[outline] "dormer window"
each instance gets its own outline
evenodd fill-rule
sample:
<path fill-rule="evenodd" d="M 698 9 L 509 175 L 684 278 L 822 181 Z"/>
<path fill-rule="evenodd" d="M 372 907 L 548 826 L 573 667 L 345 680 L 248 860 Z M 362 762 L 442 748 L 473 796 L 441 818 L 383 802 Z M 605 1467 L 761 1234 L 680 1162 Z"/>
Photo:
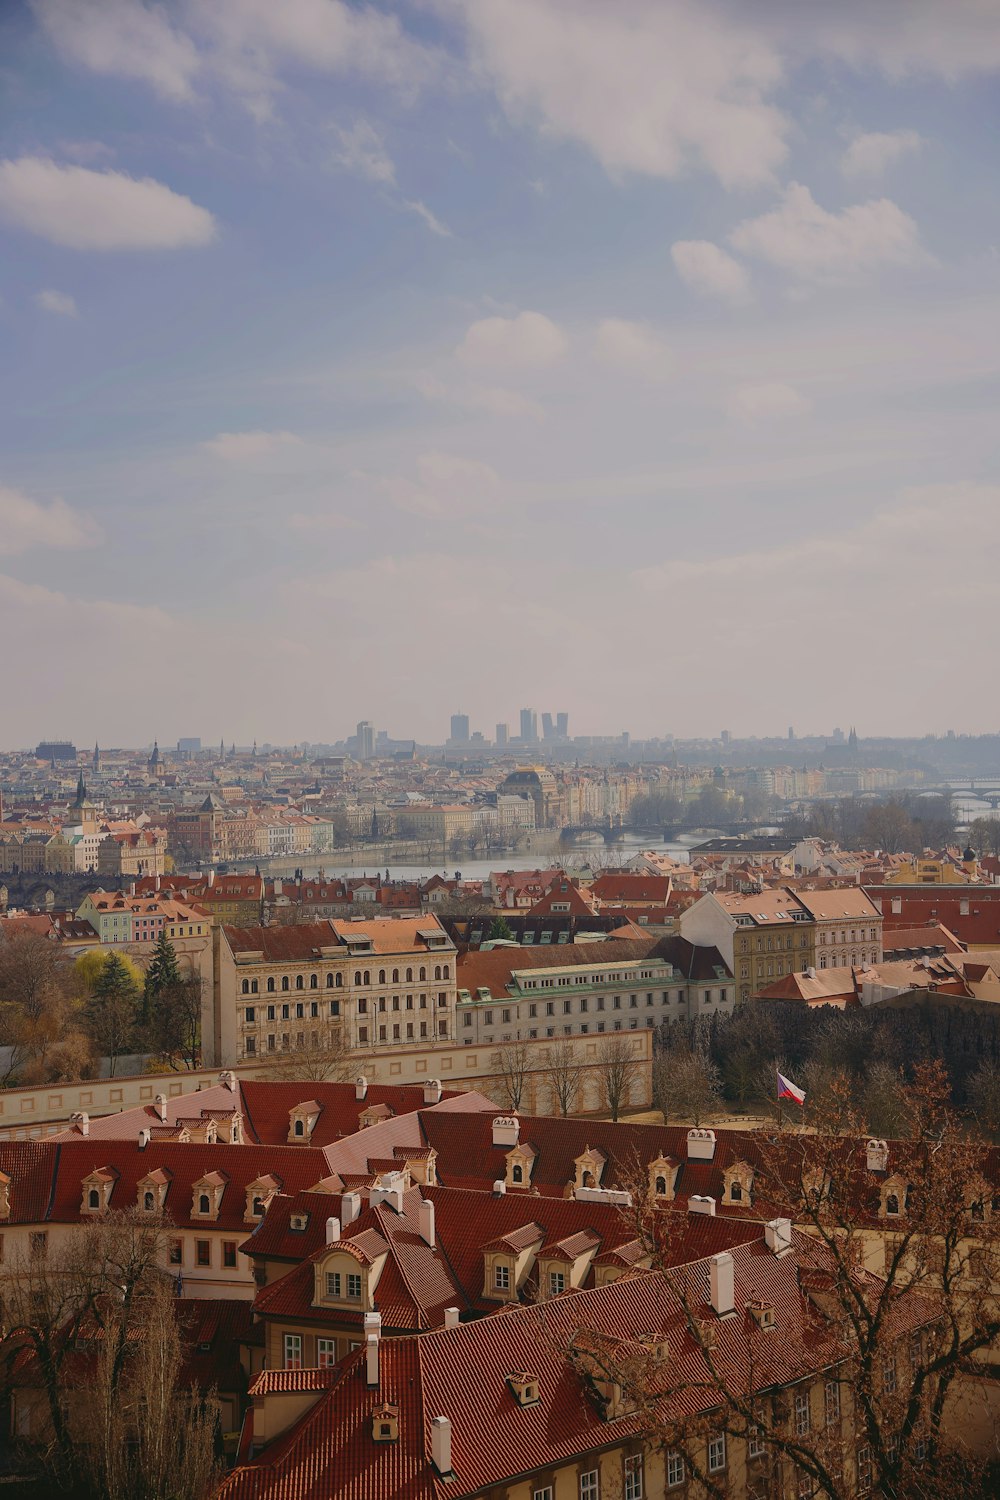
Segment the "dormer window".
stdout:
<path fill-rule="evenodd" d="M 199 1200 L 198 1213 L 204 1215 L 209 1215 L 211 1211 L 211 1202 L 210 1197 L 206 1192 L 198 1196 Z"/>
<path fill-rule="evenodd" d="M 192 1217 L 214 1219 L 218 1217 L 222 1199 L 228 1179 L 225 1173 L 212 1171 L 193 1184 L 193 1196 Z"/>
<path fill-rule="evenodd" d="M 738 1161 L 723 1172 L 723 1189 L 722 1202 L 737 1205 L 749 1205 L 752 1199 L 753 1170 L 746 1162 Z"/>
<path fill-rule="evenodd" d="M 496 1262 L 494 1266 L 494 1288 L 501 1291 L 508 1291 L 510 1288 L 510 1270 L 509 1265 L 505 1262 Z"/>
<path fill-rule="evenodd" d="M 305 1122 L 300 1117 L 293 1122 L 293 1132 L 296 1137 L 304 1137 L 305 1133 Z"/>
<path fill-rule="evenodd" d="M 85 1214 L 93 1214 L 105 1212 L 110 1206 L 111 1196 L 118 1174 L 113 1168 L 96 1169 L 84 1179 L 81 1206 L 81 1212 Z"/>
<path fill-rule="evenodd" d="M 893 1193 L 886 1196 L 886 1205 L 885 1210 L 887 1215 L 894 1216 L 898 1216 L 900 1212 L 899 1198 L 897 1194 Z"/>
<path fill-rule="evenodd" d="M 88 1207 L 93 1210 L 98 1210 L 101 1206 L 101 1196 L 99 1191 L 95 1188 L 91 1188 L 88 1193 Z"/>
<path fill-rule="evenodd" d="M 272 1199 L 282 1186 L 280 1179 L 271 1174 L 265 1174 L 246 1185 L 246 1203 L 244 1213 L 244 1222 L 255 1222 L 263 1218 Z"/>
<path fill-rule="evenodd" d="M 511 1170 L 512 1181 L 517 1184 L 523 1184 L 524 1180 L 524 1176 L 523 1167 L 519 1164 L 513 1164 Z"/>
<path fill-rule="evenodd" d="M 146 1212 L 152 1212 L 155 1208 L 155 1194 L 150 1190 L 146 1190 L 143 1194 L 143 1210 Z"/>

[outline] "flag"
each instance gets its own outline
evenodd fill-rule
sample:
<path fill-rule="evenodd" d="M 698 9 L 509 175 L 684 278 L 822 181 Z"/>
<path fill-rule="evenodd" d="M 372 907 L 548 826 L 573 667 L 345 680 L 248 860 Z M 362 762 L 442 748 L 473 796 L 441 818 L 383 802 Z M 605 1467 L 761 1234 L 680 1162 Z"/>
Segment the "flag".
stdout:
<path fill-rule="evenodd" d="M 802 1105 L 806 1096 L 805 1091 L 796 1086 L 778 1071 L 777 1076 L 777 1095 L 778 1099 L 788 1098 Z"/>

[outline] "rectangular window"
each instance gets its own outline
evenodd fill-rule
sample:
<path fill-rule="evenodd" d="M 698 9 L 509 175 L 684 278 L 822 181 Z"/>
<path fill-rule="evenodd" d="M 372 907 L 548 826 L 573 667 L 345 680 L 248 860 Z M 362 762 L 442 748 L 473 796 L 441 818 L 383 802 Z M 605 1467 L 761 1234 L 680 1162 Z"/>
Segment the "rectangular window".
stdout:
<path fill-rule="evenodd" d="M 533 1489 L 533 1500 L 553 1500 L 553 1490 L 552 1486 L 544 1486 Z"/>
<path fill-rule="evenodd" d="M 168 1257 L 170 1265 L 181 1265 L 183 1258 L 183 1240 L 179 1238 L 170 1240 L 168 1253 Z"/>
<path fill-rule="evenodd" d="M 196 1265 L 200 1267 L 207 1267 L 211 1265 L 211 1242 L 206 1240 L 196 1240 L 195 1244 L 196 1248 Z"/>
<path fill-rule="evenodd" d="M 580 1474 L 579 1479 L 579 1500 L 600 1500 L 599 1469 L 594 1469 Z"/>
<path fill-rule="evenodd" d="M 502 1290 L 508 1290 L 510 1283 L 510 1273 L 509 1268 L 506 1264 L 496 1263 L 494 1269 L 494 1288 Z"/>
<path fill-rule="evenodd" d="M 826 1381 L 824 1394 L 825 1404 L 825 1415 L 826 1425 L 830 1426 L 839 1421 L 841 1414 L 841 1396 L 839 1383 L 835 1380 Z"/>
<path fill-rule="evenodd" d="M 256 1051 L 256 1040 L 253 1036 L 246 1038 L 246 1053 L 249 1057 L 255 1055 Z"/>
<path fill-rule="evenodd" d="M 286 1333 L 283 1339 L 283 1368 L 291 1370 L 298 1370 L 302 1368 L 302 1338 L 300 1334 Z"/>
<path fill-rule="evenodd" d="M 666 1458 L 666 1475 L 668 1488 L 678 1486 L 684 1482 L 686 1473 L 686 1467 L 683 1455 L 677 1452 L 669 1452 Z M 627 1472 L 626 1474 L 626 1490 L 627 1488 Z"/>
<path fill-rule="evenodd" d="M 336 1340 L 325 1338 L 317 1338 L 317 1367 L 322 1368 L 329 1368 L 337 1363 L 337 1351 Z"/>
<path fill-rule="evenodd" d="M 797 1390 L 794 1397 L 794 1415 L 795 1433 L 799 1436 L 807 1434 L 810 1430 L 811 1423 L 810 1400 L 809 1390 Z"/>
<path fill-rule="evenodd" d="M 246 1021 L 251 1023 L 255 1021 L 255 1007 L 251 1006 L 246 1007 L 245 1015 Z"/>
<path fill-rule="evenodd" d="M 341 1274 L 338 1272 L 327 1272 L 325 1277 L 326 1287 L 326 1295 L 329 1297 L 339 1298 L 341 1295 Z"/>
<path fill-rule="evenodd" d="M 708 1468 L 710 1473 L 718 1473 L 726 1469 L 726 1439 L 724 1433 L 709 1439 L 708 1446 Z"/>
<path fill-rule="evenodd" d="M 44 1259 L 47 1255 L 47 1231 L 36 1231 L 30 1233 L 29 1240 L 30 1254 L 33 1259 Z"/>
<path fill-rule="evenodd" d="M 883 1392 L 891 1395 L 896 1389 L 896 1363 L 894 1354 L 888 1354 L 883 1361 Z"/>
<path fill-rule="evenodd" d="M 565 1276 L 563 1272 L 559 1271 L 551 1271 L 549 1274 L 549 1285 L 550 1295 L 554 1296 L 562 1293 L 565 1289 Z"/>
<path fill-rule="evenodd" d="M 223 1266 L 226 1268 L 235 1268 L 237 1264 L 237 1243 L 234 1241 L 227 1241 L 223 1243 Z"/>
<path fill-rule="evenodd" d="M 748 1456 L 752 1459 L 760 1457 L 765 1451 L 765 1445 L 762 1432 L 759 1427 L 752 1427 L 749 1432 L 748 1437 Z"/>
<path fill-rule="evenodd" d="M 348 1273 L 346 1277 L 346 1295 L 349 1300 L 360 1300 L 362 1293 L 362 1277 L 360 1273 Z"/>
<path fill-rule="evenodd" d="M 860 1446 L 857 1452 L 857 1492 L 859 1496 L 870 1494 L 872 1489 L 872 1481 L 873 1471 L 871 1450 L 868 1445 Z"/>

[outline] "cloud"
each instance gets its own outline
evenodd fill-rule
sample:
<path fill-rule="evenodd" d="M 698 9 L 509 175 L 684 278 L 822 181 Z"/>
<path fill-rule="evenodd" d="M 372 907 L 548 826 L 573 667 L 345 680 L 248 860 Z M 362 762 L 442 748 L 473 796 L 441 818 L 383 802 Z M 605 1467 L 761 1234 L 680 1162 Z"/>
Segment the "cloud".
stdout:
<path fill-rule="evenodd" d="M 360 120 L 350 127 L 334 127 L 338 145 L 334 152 L 334 161 L 349 171 L 368 180 L 388 185 L 395 185 L 395 167 L 385 148 L 379 133 L 366 120 Z"/>
<path fill-rule="evenodd" d="M 50 289 L 37 292 L 34 300 L 41 309 L 50 313 L 74 318 L 78 316 L 78 310 L 74 299 L 71 295 Z"/>
<path fill-rule="evenodd" d="M 730 403 L 733 414 L 750 425 L 768 421 L 801 415 L 811 410 L 811 402 L 794 387 L 781 381 L 750 383 L 739 387 L 733 394 Z"/>
<path fill-rule="evenodd" d="M 89 518 L 81 515 L 58 498 L 46 506 L 11 488 L 0 486 L 0 555 L 16 555 L 35 547 L 70 548 L 88 547 L 95 544 L 98 537 L 97 528 Z"/>
<path fill-rule="evenodd" d="M 402 199 L 403 206 L 420 218 L 431 232 L 440 237 L 452 237 L 452 232 L 422 201 Z"/>
<path fill-rule="evenodd" d="M 660 337 L 646 324 L 615 318 L 607 318 L 598 325 L 594 346 L 600 359 L 624 368 L 632 368 L 652 377 L 666 374 L 671 364 L 670 354 Z"/>
<path fill-rule="evenodd" d="M 728 237 L 736 249 L 757 257 L 805 281 L 838 282 L 851 280 L 888 266 L 913 267 L 928 264 L 930 259 L 921 246 L 916 222 L 891 200 L 883 198 L 851 206 L 836 213 L 822 209 L 814 200 L 808 188 L 794 182 L 787 187 L 780 205 L 756 218 L 743 221 Z"/>
<path fill-rule="evenodd" d="M 789 43 L 800 44 L 809 54 L 830 53 L 867 73 L 874 65 L 894 80 L 916 74 L 956 80 L 966 75 L 992 71 L 1000 67 L 1000 27 L 992 0 L 949 0 L 943 13 L 940 0 L 880 0 L 879 4 L 792 6 L 783 26 Z"/>
<path fill-rule="evenodd" d="M 416 464 L 416 480 L 399 476 L 380 476 L 359 472 L 355 477 L 367 480 L 397 508 L 425 519 L 453 520 L 457 517 L 485 510 L 499 503 L 501 496 L 501 481 L 496 471 L 487 464 L 442 451 L 431 451 L 420 456 Z"/>
<path fill-rule="evenodd" d="M 767 98 L 782 79 L 780 54 L 761 28 L 746 23 L 741 10 L 720 19 L 714 8 L 671 0 L 537 0 L 455 0 L 465 21 L 474 63 L 494 87 L 507 114 L 518 123 L 536 124 L 550 137 L 577 142 L 590 150 L 606 169 L 672 179 L 694 168 L 708 169 L 728 188 L 768 181 L 785 157 L 788 120 Z"/>
<path fill-rule="evenodd" d="M 914 129 L 898 129 L 892 132 L 874 132 L 859 134 L 851 142 L 841 159 L 841 171 L 849 178 L 878 176 L 903 156 L 920 148 L 923 143 L 922 138 Z"/>
<path fill-rule="evenodd" d="M 696 291 L 717 297 L 734 304 L 746 303 L 750 296 L 750 282 L 745 268 L 725 251 L 711 241 L 676 241 L 670 251 L 676 270 L 686 284 Z"/>
<path fill-rule="evenodd" d="M 544 418 L 544 407 L 519 392 L 503 387 L 465 381 L 460 384 L 448 384 L 429 371 L 422 371 L 414 377 L 413 383 L 418 392 L 428 400 L 456 406 L 471 411 L 478 411 L 500 417 L 529 417 L 537 420 Z"/>
<path fill-rule="evenodd" d="M 512 317 L 492 316 L 471 324 L 455 354 L 468 364 L 501 365 L 527 367 L 548 365 L 562 357 L 568 347 L 566 337 L 556 324 L 543 314 L 532 311 L 523 311 Z"/>
<path fill-rule="evenodd" d="M 285 430 L 268 431 L 260 430 L 240 432 L 221 432 L 212 439 L 204 441 L 201 446 L 215 457 L 226 462 L 243 463 L 264 457 L 287 446 L 299 444 L 302 440 L 295 434 Z"/>
<path fill-rule="evenodd" d="M 32 0 L 33 8 L 54 47 L 67 61 L 76 63 L 96 73 L 130 78 L 150 84 L 160 96 L 179 103 L 193 98 L 193 83 L 202 64 L 192 39 L 174 27 L 161 5 L 144 5 L 135 0 Z"/>
<path fill-rule="evenodd" d="M 61 166 L 46 158 L 29 156 L 0 162 L 0 214 L 11 223 L 61 246 L 87 250 L 139 250 L 201 246 L 213 240 L 216 230 L 212 214 L 152 178 L 136 179 L 117 171 L 96 171 L 78 166 Z"/>

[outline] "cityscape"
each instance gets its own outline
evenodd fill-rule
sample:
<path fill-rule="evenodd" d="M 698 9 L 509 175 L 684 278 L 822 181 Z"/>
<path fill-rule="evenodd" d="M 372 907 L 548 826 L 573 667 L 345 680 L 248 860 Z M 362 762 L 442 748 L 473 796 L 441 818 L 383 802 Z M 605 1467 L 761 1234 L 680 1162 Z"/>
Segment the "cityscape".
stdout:
<path fill-rule="evenodd" d="M 984 671 L 1000 646 L 996 614 L 1000 7 L 981 0 L 842 0 L 831 6 L 703 0 L 8 0 L 0 16 L 0 1490 L 16 1500 L 981 1500 L 1000 1497 L 1000 715 Z"/>

